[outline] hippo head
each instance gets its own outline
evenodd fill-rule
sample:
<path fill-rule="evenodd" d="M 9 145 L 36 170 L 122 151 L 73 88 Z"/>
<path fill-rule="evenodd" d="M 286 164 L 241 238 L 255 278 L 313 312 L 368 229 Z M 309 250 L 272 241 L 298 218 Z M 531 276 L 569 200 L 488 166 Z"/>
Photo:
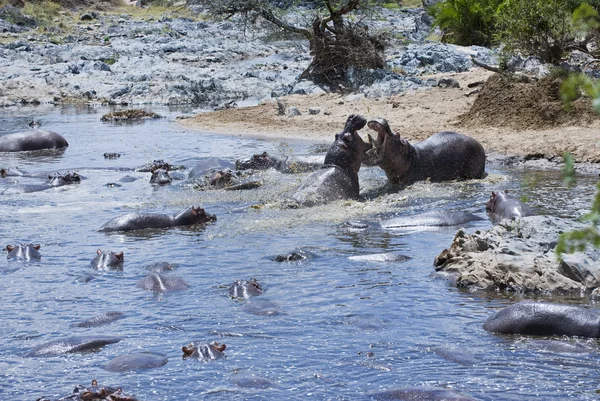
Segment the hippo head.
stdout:
<path fill-rule="evenodd" d="M 235 167 L 238 170 L 244 170 L 251 169 L 262 170 L 267 169 L 275 165 L 278 160 L 269 155 L 266 151 L 261 154 L 254 154 L 250 159 L 239 161 L 241 160 L 236 160 Z"/>
<path fill-rule="evenodd" d="M 18 245 L 7 245 L 6 248 L 8 252 L 7 259 L 34 260 L 40 260 L 42 255 L 38 252 L 41 247 L 40 244 L 30 244 L 24 245 L 20 244 Z"/>
<path fill-rule="evenodd" d="M 182 347 L 183 359 L 190 357 L 201 358 L 207 360 L 211 360 L 223 358 L 225 355 L 222 353 L 226 350 L 226 345 L 214 341 L 208 344 L 202 344 L 198 345 L 194 343 L 190 343 L 186 348 L 186 346 Z"/>
<path fill-rule="evenodd" d="M 216 221 L 216 216 L 213 214 L 207 214 L 203 208 L 198 207 L 194 206 L 189 207 L 184 209 L 174 216 L 174 220 L 177 224 L 182 225 L 202 224 L 203 223 Z"/>
<path fill-rule="evenodd" d="M 228 170 L 219 170 L 215 171 L 210 175 L 209 180 L 210 185 L 219 188 L 226 186 L 232 183 L 234 176 L 232 171 L 227 169 Z"/>
<path fill-rule="evenodd" d="M 382 118 L 379 118 L 368 121 L 368 127 L 377 132 L 377 138 L 373 139 L 369 134 L 369 142 L 372 146 L 366 153 L 363 163 L 370 166 L 376 165 L 381 167 L 385 172 L 392 171 L 398 176 L 403 176 L 410 168 L 410 158 L 411 146 L 407 140 L 403 138 L 397 133 L 393 133 L 387 121 Z"/>
<path fill-rule="evenodd" d="M 364 156 L 372 145 L 365 143 L 359 135 L 357 131 L 363 128 L 366 124 L 366 120 L 363 116 L 353 114 L 349 116 L 342 132 L 336 134 L 334 142 L 326 154 L 324 164 L 327 165 L 335 165 L 349 171 L 356 173 L 358 172 Z"/>
<path fill-rule="evenodd" d="M 63 174 L 57 173 L 48 176 L 48 180 L 50 181 L 50 185 L 55 187 L 60 186 L 72 184 L 81 182 L 81 176 L 75 172 L 73 173 L 69 173 Z"/>
<path fill-rule="evenodd" d="M 151 184 L 162 185 L 170 184 L 172 181 L 172 179 L 168 172 L 168 170 L 162 169 L 153 169 L 152 171 L 152 175 L 150 181 Z"/>
<path fill-rule="evenodd" d="M 124 253 L 122 252 L 118 253 L 118 254 L 111 251 L 103 251 L 99 249 L 97 251 L 97 255 L 92 262 L 91 265 L 96 268 L 114 267 L 118 267 L 123 263 L 124 259 Z"/>
<path fill-rule="evenodd" d="M 492 192 L 488 201 L 486 204 L 486 211 L 491 212 L 493 213 L 496 209 L 498 204 L 503 201 L 507 199 L 509 197 L 509 193 L 507 189 L 504 191 L 497 192 L 493 191 Z"/>

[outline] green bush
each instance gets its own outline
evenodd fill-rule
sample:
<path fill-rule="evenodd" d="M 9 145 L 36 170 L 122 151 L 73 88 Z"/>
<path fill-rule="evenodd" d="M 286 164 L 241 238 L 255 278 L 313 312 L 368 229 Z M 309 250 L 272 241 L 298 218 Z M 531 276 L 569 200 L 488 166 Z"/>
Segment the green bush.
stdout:
<path fill-rule="evenodd" d="M 435 5 L 428 10 L 434 18 L 434 26 L 439 27 L 442 32 L 442 41 L 466 46 L 473 45 L 489 46 L 493 43 L 495 28 L 496 11 L 503 0 L 446 0 Z"/>
<path fill-rule="evenodd" d="M 543 61 L 557 64 L 561 60 L 569 45 L 573 43 L 575 35 L 575 29 L 572 23 L 572 12 L 576 1 L 552 0 L 505 0 L 498 10 L 497 15 L 498 33 L 497 38 L 506 46 L 505 51 L 509 53 L 518 52 L 526 56 L 530 55 L 539 56 Z"/>

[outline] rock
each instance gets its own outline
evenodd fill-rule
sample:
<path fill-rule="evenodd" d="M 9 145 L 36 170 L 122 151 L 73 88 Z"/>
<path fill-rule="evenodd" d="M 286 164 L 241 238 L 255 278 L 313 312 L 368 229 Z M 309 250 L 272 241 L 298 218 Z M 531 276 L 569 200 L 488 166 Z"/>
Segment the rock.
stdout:
<path fill-rule="evenodd" d="M 299 116 L 302 114 L 298 108 L 294 106 L 292 106 L 287 109 L 287 113 L 288 117 L 292 117 Z"/>
<path fill-rule="evenodd" d="M 559 234 L 565 232 L 586 227 L 582 223 L 551 216 L 531 216 L 512 220 L 502 220 L 499 225 L 485 232 L 477 231 L 473 234 L 468 234 L 462 229 L 458 231 L 449 249 L 444 249 L 435 259 L 434 263 L 436 271 L 453 280 L 457 286 L 474 290 L 504 290 L 525 292 L 582 295 L 591 293 L 600 286 L 600 252 L 594 249 L 565 256 L 562 262 L 557 261 L 555 250 Z"/>
<path fill-rule="evenodd" d="M 438 81 L 438 82 L 437 86 L 443 88 L 460 88 L 460 85 L 458 81 L 454 79 L 450 78 L 443 78 Z"/>
<path fill-rule="evenodd" d="M 316 108 L 312 107 L 308 109 L 309 116 L 310 115 L 316 115 L 320 113 L 321 111 L 321 109 L 320 108 Z"/>

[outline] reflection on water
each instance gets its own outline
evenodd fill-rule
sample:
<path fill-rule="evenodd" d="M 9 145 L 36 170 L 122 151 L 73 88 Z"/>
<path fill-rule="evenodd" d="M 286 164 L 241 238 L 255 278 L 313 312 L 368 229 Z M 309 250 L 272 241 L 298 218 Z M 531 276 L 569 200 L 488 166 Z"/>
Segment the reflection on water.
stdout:
<path fill-rule="evenodd" d="M 35 174 L 74 170 L 86 178 L 80 184 L 1 197 L 0 234 L 5 243 L 41 243 L 42 261 L 29 263 L 0 259 L 0 290 L 4 307 L 0 308 L 0 394 L 3 401 L 65 396 L 77 384 L 88 385 L 94 378 L 104 385 L 119 386 L 145 400 L 218 399 L 360 399 L 373 392 L 398 387 L 436 386 L 457 390 L 484 400 L 595 399 L 598 344 L 594 341 L 578 346 L 539 345 L 529 338 L 496 336 L 482 330 L 482 322 L 495 310 L 521 297 L 466 294 L 433 275 L 432 259 L 451 242 L 457 228 L 382 230 L 380 220 L 437 210 L 468 211 L 485 219 L 464 224 L 469 231 L 491 227 L 483 208 L 492 190 L 508 189 L 525 198 L 538 212 L 573 217 L 588 209 L 594 191 L 595 177 L 581 178 L 579 187 L 566 191 L 557 172 L 510 171 L 490 165 L 486 180 L 443 184 L 419 183 L 397 193 L 384 191 L 385 175 L 377 169 L 362 168 L 360 176 L 364 202 L 346 201 L 305 209 L 286 209 L 284 199 L 307 175 L 287 175 L 272 171 L 257 173 L 264 186 L 250 191 L 196 191 L 180 182 L 157 188 L 149 184 L 150 175 L 133 169 L 158 158 L 190 168 L 208 156 L 232 161 L 263 151 L 301 155 L 322 153 L 326 146 L 289 141 L 283 143 L 205 134 L 186 130 L 172 122 L 176 113 L 167 109 L 152 109 L 168 118 L 132 125 L 101 123 L 100 118 L 108 108 L 54 108 L 2 109 L 0 134 L 26 129 L 29 120 L 40 119 L 43 128 L 63 133 L 71 145 L 63 154 L 24 158 L 14 155 L 0 155 L 0 167 L 18 167 Z M 194 203 L 217 215 L 217 221 L 204 227 L 107 234 L 96 232 L 102 224 L 117 215 L 133 211 L 172 213 Z M 73 335 L 117 336 L 124 339 L 97 352 L 45 358 L 25 358 L 23 353 L 39 344 Z M 173 273 L 191 285 L 188 290 L 156 295 L 136 287 L 136 282 L 148 274 L 147 266 L 160 262 L 176 264 Z M 170 361 L 161 368 L 123 374 L 110 373 L 101 368 L 115 356 L 136 352 L 164 353 Z M 227 343 L 226 359 L 209 363 L 181 359 L 181 347 L 193 341 L 205 343 L 215 340 Z M 265 294 L 247 303 L 229 299 L 226 289 L 233 281 L 255 277 L 264 287 Z M 123 271 L 94 271 L 89 266 L 98 249 L 124 252 Z M 72 325 L 109 311 L 120 311 L 125 317 L 103 327 L 85 328 Z M 409 256 L 396 261 L 355 257 L 387 253 Z M 305 255 L 303 260 L 276 262 L 275 256 L 295 252 Z M 104 159 L 104 152 L 120 152 L 119 159 Z M 20 183 L 41 179 L 11 177 Z M 138 179 L 131 182 L 119 181 L 128 175 Z M 120 187 L 105 184 L 118 181 Z"/>

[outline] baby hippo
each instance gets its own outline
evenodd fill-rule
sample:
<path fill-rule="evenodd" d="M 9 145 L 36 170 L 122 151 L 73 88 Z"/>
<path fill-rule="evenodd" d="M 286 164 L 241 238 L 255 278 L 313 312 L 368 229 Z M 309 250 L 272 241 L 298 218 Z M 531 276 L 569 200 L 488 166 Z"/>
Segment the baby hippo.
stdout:
<path fill-rule="evenodd" d="M 97 269 L 101 270 L 108 269 L 119 269 L 122 265 L 124 260 L 124 256 L 123 251 L 117 254 L 111 251 L 103 251 L 99 249 L 97 251 L 97 256 L 93 259 L 91 263 L 91 267 Z"/>
<path fill-rule="evenodd" d="M 191 343 L 186 347 L 182 347 L 183 355 L 184 359 L 191 357 L 207 361 L 215 360 L 225 358 L 224 350 L 226 349 L 226 345 L 214 341 L 208 344 L 201 344 Z"/>
<path fill-rule="evenodd" d="M 230 286 L 229 291 L 229 297 L 236 299 L 247 299 L 251 297 L 260 295 L 264 292 L 262 288 L 255 278 L 251 278 L 251 281 L 243 280 L 237 280 Z"/>
<path fill-rule="evenodd" d="M 522 217 L 535 215 L 531 208 L 522 202 L 510 196 L 508 190 L 497 192 L 493 191 L 488 202 L 486 204 L 486 211 L 493 215 L 493 220 L 510 219 L 517 217 Z"/>

